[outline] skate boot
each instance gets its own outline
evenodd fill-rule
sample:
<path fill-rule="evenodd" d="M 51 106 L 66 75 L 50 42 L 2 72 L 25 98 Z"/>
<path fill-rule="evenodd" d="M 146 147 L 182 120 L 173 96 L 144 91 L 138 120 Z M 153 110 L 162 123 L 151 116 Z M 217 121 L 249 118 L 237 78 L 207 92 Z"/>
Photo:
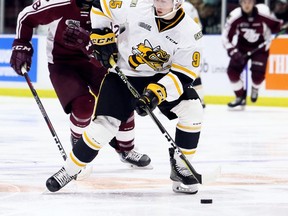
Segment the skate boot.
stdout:
<path fill-rule="evenodd" d="M 258 89 L 253 87 L 252 86 L 251 95 L 251 102 L 255 103 L 257 101 L 258 97 Z"/>
<path fill-rule="evenodd" d="M 150 168 L 150 166 L 147 166 L 150 164 L 151 160 L 149 156 L 145 154 L 142 154 L 132 149 L 131 151 L 124 151 L 118 152 L 120 159 L 123 163 L 127 163 L 130 167 L 137 168 Z"/>
<path fill-rule="evenodd" d="M 170 160 L 171 170 L 170 179 L 173 181 L 172 188 L 174 192 L 179 193 L 196 194 L 198 191 L 198 181 L 191 172 L 184 164 L 180 158 L 175 152 L 174 148 L 169 148 Z M 177 160 L 174 158 L 177 157 Z"/>
<path fill-rule="evenodd" d="M 236 109 L 234 108 L 241 110 L 243 110 L 245 108 L 246 104 L 246 97 L 235 97 L 237 98 L 233 101 L 229 103 L 228 104 L 228 108 L 232 109 Z"/>
<path fill-rule="evenodd" d="M 76 175 L 74 176 L 69 176 L 64 167 L 62 167 L 59 171 L 49 178 L 48 179 L 46 182 L 46 186 L 49 191 L 54 192 L 58 191 L 59 190 L 65 186 L 67 184 L 74 179 L 75 179 Z"/>

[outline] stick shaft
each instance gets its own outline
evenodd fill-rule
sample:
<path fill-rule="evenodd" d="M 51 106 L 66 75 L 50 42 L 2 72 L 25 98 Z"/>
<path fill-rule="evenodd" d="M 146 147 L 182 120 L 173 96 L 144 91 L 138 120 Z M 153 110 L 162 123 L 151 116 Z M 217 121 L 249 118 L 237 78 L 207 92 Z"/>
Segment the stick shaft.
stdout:
<path fill-rule="evenodd" d="M 66 152 L 65 151 L 61 143 L 53 126 L 41 101 L 34 87 L 33 86 L 29 76 L 26 71 L 23 74 L 30 89 L 38 106 L 45 121 L 51 133 L 56 144 L 61 155 L 64 160 L 64 162 L 67 158 Z"/>
<path fill-rule="evenodd" d="M 158 127 L 161 132 L 165 137 L 167 140 L 175 150 L 175 151 L 183 161 L 191 172 L 193 174 L 200 184 L 202 184 L 202 175 L 196 172 L 196 170 L 194 168 L 181 151 L 181 150 L 177 145 L 173 139 L 164 127 L 159 120 L 147 105 L 146 106 L 146 111 Z M 139 98 L 140 96 L 139 92 L 135 89 L 129 81 L 127 77 L 123 73 L 119 67 L 118 67 L 113 59 L 110 59 L 110 63 L 113 67 L 122 80 L 127 86 L 129 90 L 133 95 L 135 98 Z"/>
<path fill-rule="evenodd" d="M 284 29 L 282 30 L 276 34 L 275 35 L 275 36 L 270 38 L 270 39 L 265 41 L 262 43 L 258 45 L 258 47 L 251 51 L 247 52 L 246 57 L 248 57 L 252 55 L 261 49 L 274 39 L 275 39 L 279 36 L 285 33 L 286 31 L 286 29 Z"/>

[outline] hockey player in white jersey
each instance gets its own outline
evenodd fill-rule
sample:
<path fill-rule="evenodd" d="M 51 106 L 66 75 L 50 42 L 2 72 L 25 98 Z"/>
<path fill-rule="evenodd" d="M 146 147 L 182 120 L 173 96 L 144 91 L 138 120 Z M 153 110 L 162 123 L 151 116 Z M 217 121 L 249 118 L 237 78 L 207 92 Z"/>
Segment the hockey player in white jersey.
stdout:
<path fill-rule="evenodd" d="M 175 130 L 175 141 L 186 157 L 191 163 L 197 147 L 200 135 L 203 113 L 203 108 L 198 95 L 191 85 L 194 79 L 198 76 L 201 59 L 201 44 L 202 32 L 200 27 L 189 16 L 185 15 L 182 5 L 182 0 L 122 1 L 95 0 L 91 12 L 92 32 L 90 36 L 95 54 L 105 67 L 111 67 L 108 59 L 112 56 L 118 59 L 118 65 L 138 92 L 142 93 L 141 97 L 136 100 L 122 80 L 114 70 L 110 69 L 102 84 L 93 120 L 74 147 L 64 165 L 59 171 L 48 179 L 46 183 L 48 190 L 54 192 L 59 190 L 72 180 L 79 171 L 96 157 L 100 149 L 112 139 L 117 131 L 121 121 L 126 120 L 135 108 L 139 115 L 143 116 L 147 115 L 145 109 L 148 105 L 152 111 L 157 106 L 168 119 L 179 118 Z M 169 148 L 170 157 L 172 188 L 174 192 L 194 194 L 198 192 L 198 181 L 175 152 L 173 148 Z M 116 46 L 115 35 L 111 29 L 111 22 L 121 24 L 123 31 L 117 38 Z M 157 148 L 154 144 L 151 148 Z"/>

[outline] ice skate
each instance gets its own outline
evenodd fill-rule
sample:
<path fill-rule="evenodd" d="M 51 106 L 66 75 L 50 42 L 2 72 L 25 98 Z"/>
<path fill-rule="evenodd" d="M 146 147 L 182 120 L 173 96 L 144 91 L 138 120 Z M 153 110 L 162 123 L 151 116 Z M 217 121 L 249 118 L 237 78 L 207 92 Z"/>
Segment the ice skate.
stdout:
<path fill-rule="evenodd" d="M 252 86 L 251 93 L 251 102 L 255 103 L 257 101 L 258 97 L 258 89 L 253 87 Z"/>
<path fill-rule="evenodd" d="M 246 97 L 235 97 L 237 98 L 233 101 L 229 103 L 228 104 L 228 108 L 231 110 L 244 110 L 246 105 Z"/>
<path fill-rule="evenodd" d="M 130 150 L 132 151 L 124 151 L 118 152 L 120 159 L 123 163 L 125 163 L 130 166 L 128 167 L 137 168 L 151 169 L 153 168 L 150 164 L 151 160 L 149 156 L 145 154 L 142 154 L 134 150 Z"/>
<path fill-rule="evenodd" d="M 69 176 L 64 167 L 62 167 L 59 171 L 49 178 L 47 179 L 46 184 L 47 189 L 52 192 L 55 192 L 59 190 L 65 186 L 67 184 L 74 179 L 75 179 L 76 174 L 75 176 Z"/>
<path fill-rule="evenodd" d="M 81 169 L 81 170 L 77 175 L 76 177 L 75 175 L 75 180 L 80 181 L 88 178 L 88 176 L 89 178 L 93 170 L 93 166 L 91 165 L 86 165 L 85 167 Z"/>
<path fill-rule="evenodd" d="M 191 171 L 187 169 L 187 168 L 181 160 L 178 155 L 175 155 L 175 151 L 174 148 L 169 148 L 170 158 L 171 171 L 170 178 L 173 181 L 172 188 L 174 192 L 179 193 L 196 194 L 198 191 L 198 182 L 197 180 L 191 172 Z M 176 160 L 175 157 L 179 157 L 179 161 Z"/>

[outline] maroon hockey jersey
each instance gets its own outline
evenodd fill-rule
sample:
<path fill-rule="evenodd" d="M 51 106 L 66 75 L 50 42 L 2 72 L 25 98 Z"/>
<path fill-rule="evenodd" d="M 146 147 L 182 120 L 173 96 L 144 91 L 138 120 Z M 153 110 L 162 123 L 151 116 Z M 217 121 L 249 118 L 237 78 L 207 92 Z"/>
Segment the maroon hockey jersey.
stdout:
<path fill-rule="evenodd" d="M 258 45 L 271 38 L 271 33 L 275 33 L 279 32 L 281 27 L 282 21 L 276 18 L 271 13 L 269 9 L 266 5 L 262 4 L 257 4 L 254 8 L 251 16 L 248 16 L 242 11 L 240 7 L 232 11 L 229 15 L 222 34 L 222 39 L 224 47 L 228 50 L 236 46 L 241 52 L 245 53 L 254 49 L 258 47 Z M 262 48 L 268 50 L 269 46 L 269 42 L 266 47 Z M 234 36 L 237 36 L 236 43 L 235 40 Z"/>
<path fill-rule="evenodd" d="M 90 23 L 90 11 L 80 11 L 75 2 L 75 0 L 54 0 L 50 1 L 44 0 L 36 0 L 32 5 L 27 7 L 19 13 L 17 23 L 16 38 L 25 40 L 30 41 L 32 37 L 33 33 L 33 29 L 39 25 L 45 25 L 49 24 L 47 39 L 47 52 L 48 62 L 51 63 L 71 61 L 75 60 L 76 61 L 83 58 L 89 58 L 81 49 L 78 49 L 65 45 L 63 39 L 62 40 L 64 30 L 68 24 L 73 23 L 89 31 L 90 31 L 91 27 Z"/>

